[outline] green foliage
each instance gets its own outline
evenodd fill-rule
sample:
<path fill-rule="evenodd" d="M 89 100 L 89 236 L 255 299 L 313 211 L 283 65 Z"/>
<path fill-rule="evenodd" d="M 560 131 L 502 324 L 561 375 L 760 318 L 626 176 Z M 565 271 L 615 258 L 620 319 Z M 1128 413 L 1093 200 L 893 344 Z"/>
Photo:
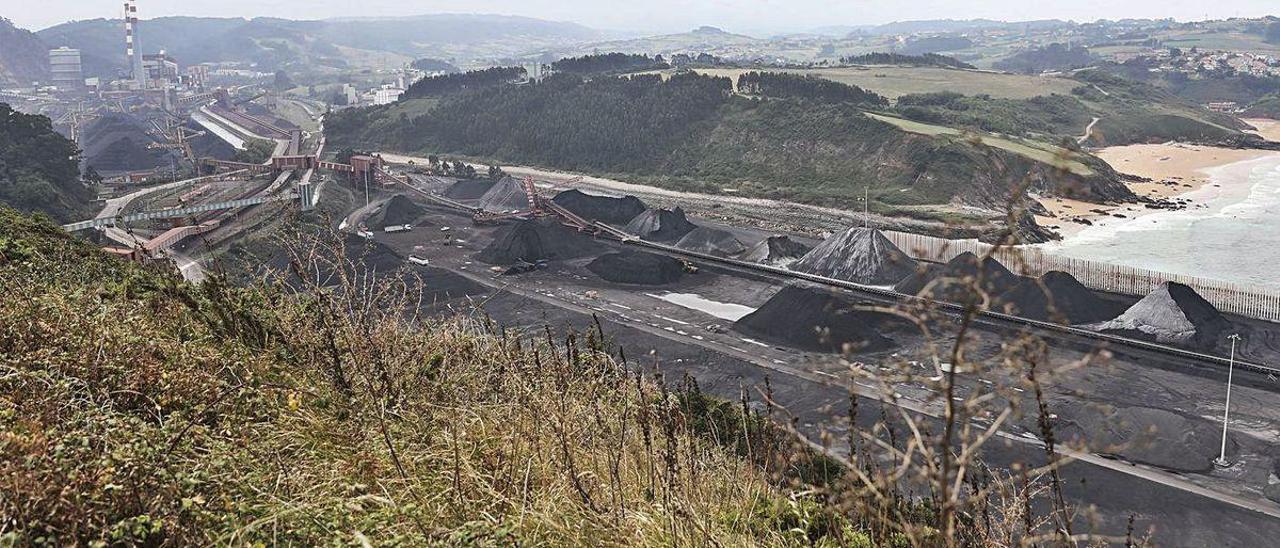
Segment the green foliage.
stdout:
<path fill-rule="evenodd" d="M 1025 136 L 1038 134 L 1067 136 L 1080 133 L 1090 121 L 1091 115 L 1089 108 L 1076 98 L 1057 94 L 1023 99 L 994 98 L 989 96 L 966 96 L 950 92 L 901 96 L 895 105 L 903 117 L 922 122 L 958 128 L 967 128 L 1012 135 Z"/>
<path fill-rule="evenodd" d="M 1280 119 L 1280 94 L 1273 94 L 1264 97 L 1249 105 L 1243 115 L 1251 117 L 1262 117 L 1276 119 Z"/>
<path fill-rule="evenodd" d="M 1264 40 L 1269 43 L 1274 44 L 1280 44 L 1280 21 L 1273 21 L 1268 25 L 1264 34 Z"/>
<path fill-rule="evenodd" d="M 517 66 L 512 67 L 496 67 L 457 74 L 447 74 L 424 78 L 410 85 L 403 95 L 401 100 L 445 95 L 466 90 L 471 90 L 497 86 L 517 79 L 525 75 L 525 68 Z"/>
<path fill-rule="evenodd" d="M 412 68 L 426 72 L 457 72 L 459 69 L 454 65 L 445 60 L 430 58 L 422 58 L 414 61 L 410 65 Z"/>
<path fill-rule="evenodd" d="M 50 120 L 44 116 L 23 114 L 11 108 L 8 104 L 0 103 L 0 202 L 25 212 L 41 212 L 63 222 L 84 218 L 91 213 L 92 191 L 80 182 L 78 163 L 79 152 L 75 144 L 54 131 Z"/>
<path fill-rule="evenodd" d="M 927 66 L 945 67 L 967 69 L 973 69 L 977 67 L 949 56 L 932 53 L 925 53 L 921 55 L 908 55 L 897 53 L 874 52 L 866 54 L 841 58 L 840 62 L 844 64 L 869 65 Z"/>
<path fill-rule="evenodd" d="M 641 71 L 670 68 L 660 55 L 654 58 L 641 54 L 606 53 L 588 55 L 577 57 L 560 59 L 552 64 L 551 68 L 558 72 L 581 74 L 604 74 Z"/>
<path fill-rule="evenodd" d="M 888 99 L 858 87 L 841 83 L 815 76 L 776 72 L 746 72 L 739 77 L 737 83 L 739 92 L 749 95 L 784 98 L 798 98 L 829 102 L 846 102 L 864 105 L 870 107 L 882 107 L 888 105 Z"/>
<path fill-rule="evenodd" d="M 233 157 L 233 161 L 246 163 L 259 164 L 271 159 L 277 145 L 273 141 L 258 139 L 253 139 L 245 142 L 245 149 L 236 151 Z"/>
<path fill-rule="evenodd" d="M 1026 74 L 1035 74 L 1048 71 L 1062 71 L 1085 67 L 1094 61 L 1092 54 L 1084 46 L 1072 46 L 1059 43 L 1054 43 L 1046 46 L 1022 51 L 1008 58 L 994 63 L 995 69 Z"/>

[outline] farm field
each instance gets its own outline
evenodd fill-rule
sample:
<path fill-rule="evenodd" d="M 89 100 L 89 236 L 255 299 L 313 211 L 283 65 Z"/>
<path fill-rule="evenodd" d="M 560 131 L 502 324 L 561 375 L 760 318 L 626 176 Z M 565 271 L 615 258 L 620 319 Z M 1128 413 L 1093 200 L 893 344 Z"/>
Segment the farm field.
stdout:
<path fill-rule="evenodd" d="M 1053 94 L 1068 94 L 1081 83 L 1066 78 L 1018 75 L 979 71 L 950 69 L 930 67 L 874 66 L 809 69 L 788 69 L 775 71 L 818 76 L 830 80 L 863 88 L 893 99 L 910 94 L 950 91 L 968 95 L 988 94 L 994 97 L 1020 99 Z M 696 69 L 697 73 L 730 78 L 736 83 L 741 74 L 760 69 Z M 666 77 L 671 71 L 661 71 Z"/>
<path fill-rule="evenodd" d="M 1080 161 L 1070 159 L 1075 153 L 1050 145 L 1009 139 L 988 134 L 974 133 L 985 145 L 1017 154 L 1042 163 L 1058 166 L 1081 176 L 1089 176 L 1093 174 L 1093 170 Z M 871 113 L 867 113 L 867 116 L 896 126 L 900 129 L 907 132 L 933 136 L 942 135 L 962 135 L 961 131 L 954 128 L 923 123 L 900 118 Z"/>

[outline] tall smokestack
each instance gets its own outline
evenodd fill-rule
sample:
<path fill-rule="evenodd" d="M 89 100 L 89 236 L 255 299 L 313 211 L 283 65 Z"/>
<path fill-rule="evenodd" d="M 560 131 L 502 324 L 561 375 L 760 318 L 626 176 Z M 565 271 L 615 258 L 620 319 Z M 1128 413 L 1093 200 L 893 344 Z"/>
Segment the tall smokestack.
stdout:
<path fill-rule="evenodd" d="M 126 50 L 129 67 L 132 77 L 139 88 L 145 88 L 145 78 L 141 53 L 137 33 L 137 8 L 134 0 L 125 0 L 125 13 Z"/>

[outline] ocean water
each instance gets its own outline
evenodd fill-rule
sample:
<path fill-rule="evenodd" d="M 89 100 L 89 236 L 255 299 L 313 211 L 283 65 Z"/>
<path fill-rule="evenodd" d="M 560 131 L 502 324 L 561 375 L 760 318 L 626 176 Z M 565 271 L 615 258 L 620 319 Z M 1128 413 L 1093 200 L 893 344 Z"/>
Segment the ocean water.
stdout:
<path fill-rule="evenodd" d="M 1128 219 L 1107 218 L 1063 241 L 1044 245 L 1045 252 L 1166 272 L 1280 289 L 1280 154 L 1209 169 L 1210 183 L 1198 190 L 1182 195 L 1193 200 L 1195 207 L 1180 211 L 1156 211 Z"/>

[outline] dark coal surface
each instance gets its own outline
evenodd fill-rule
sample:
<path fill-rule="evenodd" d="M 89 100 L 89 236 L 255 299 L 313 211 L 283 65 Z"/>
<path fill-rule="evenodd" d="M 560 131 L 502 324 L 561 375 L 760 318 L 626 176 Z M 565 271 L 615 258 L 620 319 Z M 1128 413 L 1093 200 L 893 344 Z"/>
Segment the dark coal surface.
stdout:
<path fill-rule="evenodd" d="M 464 179 L 456 181 L 443 193 L 446 197 L 457 200 L 479 200 L 490 190 L 494 187 L 495 182 L 489 179 Z"/>
<path fill-rule="evenodd" d="M 769 237 L 753 246 L 743 255 L 742 259 L 751 262 L 780 266 L 785 266 L 791 264 L 811 251 L 810 247 L 795 241 L 784 235 L 778 235 Z"/>
<path fill-rule="evenodd" d="M 117 113 L 109 113 L 96 120 L 85 129 L 81 143 L 83 165 L 93 167 L 101 173 L 112 173 L 153 169 L 157 167 L 169 168 L 171 153 L 163 149 L 146 149 L 147 145 L 156 141 L 146 133 L 148 127 L 143 119 L 129 114 Z"/>
<path fill-rule="evenodd" d="M 828 238 L 790 267 L 795 271 L 871 285 L 888 285 L 897 283 L 916 272 L 918 266 L 917 262 L 899 249 L 878 230 L 860 227 L 854 227 Z"/>
<path fill-rule="evenodd" d="M 1084 445 L 1091 452 L 1118 455 L 1127 460 L 1182 472 L 1208 471 L 1213 467 L 1212 461 L 1219 455 L 1221 439 L 1220 424 L 1166 410 L 1141 406 L 1121 407 L 1093 404 L 1076 400 L 1063 400 L 1053 404 L 1055 415 L 1054 433 L 1056 437 L 1072 446 Z M 1029 430 L 1038 431 L 1034 416 L 1022 420 Z M 1228 456 L 1236 452 L 1237 444 L 1228 437 Z"/>
<path fill-rule="evenodd" d="M 738 255 L 746 251 L 746 246 L 731 233 L 724 230 L 707 227 L 698 227 L 688 233 L 677 242 L 675 246 L 682 249 L 723 257 L 730 257 Z"/>
<path fill-rule="evenodd" d="M 589 236 L 568 228 L 551 218 L 547 218 L 512 223 L 505 226 L 497 233 L 494 241 L 476 255 L 476 259 L 487 264 L 506 265 L 522 261 L 531 263 L 542 260 L 562 260 L 583 257 L 600 252 L 603 247 Z"/>
<path fill-rule="evenodd" d="M 853 351 L 879 351 L 893 348 L 896 344 L 882 333 L 904 329 L 906 323 L 892 315 L 855 309 L 857 305 L 849 296 L 822 287 L 805 284 L 787 285 L 756 311 L 744 317 L 734 324 L 735 329 L 747 335 L 776 343 L 808 350 L 840 352 L 847 348 Z"/>
<path fill-rule="evenodd" d="M 403 194 L 396 194 L 384 203 L 380 209 L 366 220 L 365 224 L 372 229 L 381 230 L 388 226 L 407 225 L 419 226 L 422 219 L 427 213 L 426 209 L 419 205 Z"/>
<path fill-rule="evenodd" d="M 604 279 L 611 282 L 642 285 L 663 285 L 679 281 L 684 273 L 682 262 L 668 256 L 649 253 L 629 251 L 602 255 L 587 265 L 589 270 Z"/>
<path fill-rule="evenodd" d="M 999 296 L 996 309 L 1009 314 L 1035 320 L 1061 323 L 1069 325 L 1096 323 L 1113 317 L 1121 311 L 1121 307 L 1111 301 L 1104 300 L 1068 273 L 1052 270 L 1038 279 L 1025 278 L 1012 289 Z"/>
<path fill-rule="evenodd" d="M 638 215 L 627 224 L 624 230 L 645 240 L 668 243 L 675 242 L 682 238 L 697 227 L 689 221 L 683 210 L 678 207 L 673 210 L 663 209 L 649 209 Z"/>
<path fill-rule="evenodd" d="M 1174 282 L 1166 282 L 1116 318 L 1100 325 L 1099 330 L 1162 343 L 1207 350 L 1216 347 L 1228 322 L 1216 308 L 1188 286 Z"/>
<path fill-rule="evenodd" d="M 233 146 L 210 132 L 192 137 L 188 141 L 194 155 L 199 158 L 214 158 L 224 160 L 230 160 L 235 156 L 236 150 Z M 205 131 L 203 127 L 193 123 L 188 123 L 184 126 L 189 130 L 196 131 Z"/>
<path fill-rule="evenodd" d="M 1013 273 L 996 260 L 989 258 L 982 260 L 973 253 L 965 252 L 940 267 L 933 265 L 926 266 L 897 284 L 894 289 L 901 293 L 920 295 L 931 282 L 937 281 L 928 295 L 935 299 L 954 303 L 965 304 L 978 298 L 974 291 L 974 285 L 981 275 L 981 289 L 993 298 L 1014 288 L 1023 281 L 1021 277 Z"/>
<path fill-rule="evenodd" d="M 479 206 L 486 210 L 496 212 L 525 211 L 529 209 L 529 199 L 522 183 L 513 177 L 504 177 L 495 184 L 479 198 Z"/>
<path fill-rule="evenodd" d="M 647 207 L 642 201 L 634 196 L 627 196 L 620 198 L 592 195 L 573 189 L 558 193 L 553 199 L 555 203 L 588 220 L 598 221 L 613 225 L 624 226 L 637 216 L 645 211 Z"/>

